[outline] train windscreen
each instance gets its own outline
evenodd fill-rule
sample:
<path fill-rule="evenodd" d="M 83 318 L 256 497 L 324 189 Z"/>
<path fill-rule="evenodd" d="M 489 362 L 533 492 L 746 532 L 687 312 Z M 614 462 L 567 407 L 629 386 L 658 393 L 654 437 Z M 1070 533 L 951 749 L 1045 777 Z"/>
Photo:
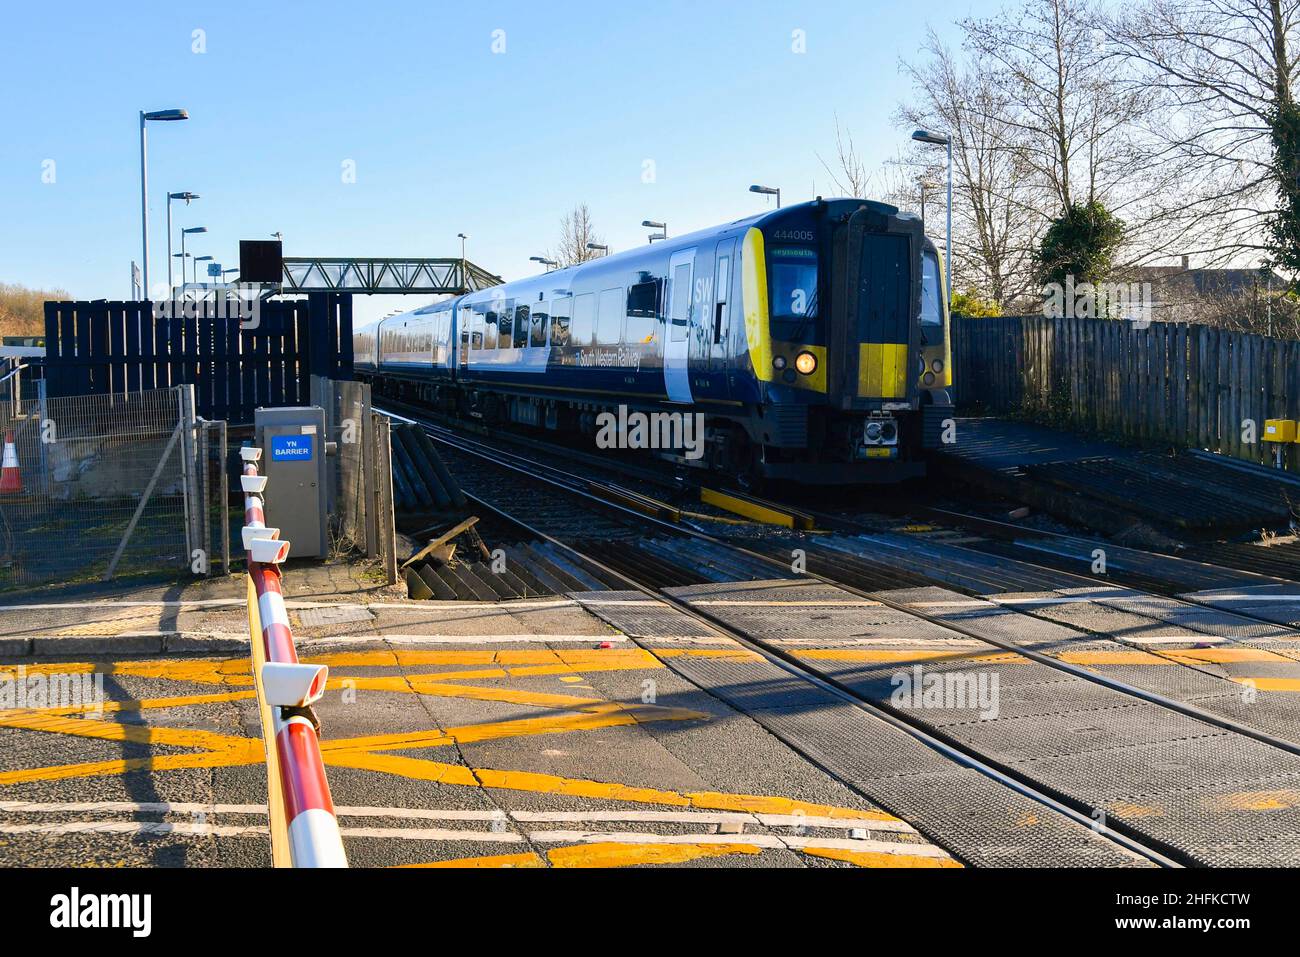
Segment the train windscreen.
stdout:
<path fill-rule="evenodd" d="M 805 247 L 772 247 L 769 256 L 769 306 L 771 317 L 771 335 L 778 340 L 806 343 L 818 342 L 818 260 L 816 250 Z"/>

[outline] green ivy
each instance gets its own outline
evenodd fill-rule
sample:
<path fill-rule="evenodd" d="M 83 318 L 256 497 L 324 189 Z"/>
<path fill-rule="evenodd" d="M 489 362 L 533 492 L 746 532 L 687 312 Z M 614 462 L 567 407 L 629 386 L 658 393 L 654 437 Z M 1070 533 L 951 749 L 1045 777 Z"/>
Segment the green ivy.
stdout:
<path fill-rule="evenodd" d="M 1112 268 L 1114 255 L 1124 236 L 1124 224 L 1098 201 L 1075 203 L 1051 223 L 1034 258 L 1035 274 L 1038 281 L 1044 284 L 1055 283 L 1065 287 L 1067 276 L 1072 276 L 1075 284 L 1101 282 L 1107 278 Z"/>

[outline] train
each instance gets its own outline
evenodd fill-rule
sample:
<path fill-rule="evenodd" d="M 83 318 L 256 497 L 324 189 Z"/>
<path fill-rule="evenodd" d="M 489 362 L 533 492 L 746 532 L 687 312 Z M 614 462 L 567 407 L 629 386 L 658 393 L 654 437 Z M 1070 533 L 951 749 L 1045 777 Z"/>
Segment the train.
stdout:
<path fill-rule="evenodd" d="M 877 201 L 819 198 L 437 302 L 357 329 L 353 341 L 355 375 L 372 383 L 374 394 L 420 404 L 496 427 L 514 425 L 590 436 L 595 445 L 635 446 L 637 424 L 687 423 L 670 434 L 695 439 L 690 449 L 668 443 L 650 446 L 682 467 L 715 470 L 748 487 L 774 481 L 819 485 L 896 482 L 924 475 L 927 450 L 938 448 L 951 428 L 953 379 L 943 261 L 916 215 Z"/>

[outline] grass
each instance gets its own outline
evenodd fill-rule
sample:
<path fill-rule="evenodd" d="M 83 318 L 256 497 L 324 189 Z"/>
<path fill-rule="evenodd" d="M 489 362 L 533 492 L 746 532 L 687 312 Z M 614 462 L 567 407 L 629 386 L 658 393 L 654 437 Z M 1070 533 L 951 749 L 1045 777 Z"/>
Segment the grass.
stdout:
<path fill-rule="evenodd" d="M 58 289 L 47 290 L 31 289 L 15 283 L 0 283 L 0 336 L 43 336 L 45 331 L 43 303 L 47 300 L 67 300 L 71 297 L 66 290 Z"/>

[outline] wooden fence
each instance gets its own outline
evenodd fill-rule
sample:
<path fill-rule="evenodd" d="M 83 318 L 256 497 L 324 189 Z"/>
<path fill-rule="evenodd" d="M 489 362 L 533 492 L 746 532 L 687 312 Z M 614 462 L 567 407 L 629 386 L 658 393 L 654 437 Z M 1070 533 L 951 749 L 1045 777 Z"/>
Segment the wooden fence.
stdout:
<path fill-rule="evenodd" d="M 195 385 L 197 413 L 204 418 L 251 424 L 255 407 L 309 404 L 311 375 L 347 380 L 352 378 L 352 306 L 350 294 L 315 293 L 304 300 L 270 300 L 259 302 L 255 323 L 243 322 L 235 315 L 219 318 L 190 315 L 156 316 L 150 302 L 46 302 L 46 355 L 44 363 L 47 396 L 107 395 L 189 384 Z"/>
<path fill-rule="evenodd" d="M 1254 461 L 1271 462 L 1273 449 L 1262 440 L 1266 418 L 1300 418 L 1300 341 L 1271 338 L 1188 324 L 1155 322 L 1145 326 L 1121 320 L 1030 317 L 956 318 L 953 323 L 953 361 L 958 405 L 996 414 L 1024 414 L 1040 421 L 1127 440 L 1173 446 L 1203 448 Z M 1289 467 L 1300 465 L 1297 445 L 1288 448 Z"/>

